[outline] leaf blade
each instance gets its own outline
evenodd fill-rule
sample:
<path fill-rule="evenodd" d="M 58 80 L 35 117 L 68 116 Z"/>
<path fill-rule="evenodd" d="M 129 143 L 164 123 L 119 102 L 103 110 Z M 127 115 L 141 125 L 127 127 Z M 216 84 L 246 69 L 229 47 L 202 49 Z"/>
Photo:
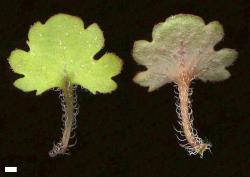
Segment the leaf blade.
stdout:
<path fill-rule="evenodd" d="M 24 91 L 29 91 L 36 90 L 38 95 L 51 88 L 56 87 L 63 89 L 64 85 L 64 78 L 67 77 L 74 84 L 79 84 L 86 89 L 91 88 L 91 84 L 95 86 L 94 90 L 89 90 L 93 93 L 99 92 L 104 93 L 110 92 L 116 89 L 117 85 L 110 78 L 120 73 L 122 66 L 116 63 L 121 63 L 121 59 L 112 55 L 106 55 L 102 56 L 109 62 L 110 67 L 104 67 L 105 64 L 94 60 L 94 55 L 104 47 L 104 41 L 103 32 L 96 23 L 95 23 L 84 29 L 84 23 L 80 18 L 65 14 L 57 14 L 48 19 L 44 24 L 37 22 L 30 28 L 28 36 L 28 43 L 30 50 L 27 52 L 19 49 L 11 53 L 9 60 L 10 65 L 14 72 L 25 75 L 23 79 L 19 79 L 14 85 L 18 88 Z M 96 77 L 95 75 L 85 74 L 86 73 L 93 73 L 95 69 L 101 71 L 96 71 L 97 73 L 102 71 L 103 77 Z M 99 86 L 93 82 L 102 83 L 106 83 Z M 89 80 L 85 83 L 78 79 Z M 80 78 L 79 73 L 82 73 L 84 76 Z M 100 63 L 98 68 L 96 67 L 97 63 Z"/>

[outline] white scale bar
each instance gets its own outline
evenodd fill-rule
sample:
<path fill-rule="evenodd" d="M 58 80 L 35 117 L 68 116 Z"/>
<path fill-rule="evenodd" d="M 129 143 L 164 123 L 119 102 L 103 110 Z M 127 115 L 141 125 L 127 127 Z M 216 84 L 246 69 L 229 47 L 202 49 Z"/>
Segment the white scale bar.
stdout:
<path fill-rule="evenodd" d="M 5 167 L 5 172 L 17 172 L 17 167 Z"/>

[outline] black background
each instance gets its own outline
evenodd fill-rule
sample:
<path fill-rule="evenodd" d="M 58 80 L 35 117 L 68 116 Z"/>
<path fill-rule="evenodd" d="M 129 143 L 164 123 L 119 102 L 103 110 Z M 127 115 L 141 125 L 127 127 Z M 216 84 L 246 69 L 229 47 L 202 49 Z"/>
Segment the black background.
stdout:
<path fill-rule="evenodd" d="M 99 0 L 29 0 L 1 0 L 0 19 L 0 56 L 1 60 L 0 71 L 0 176 L 8 176 L 3 172 L 4 166 L 18 165 L 18 173 L 11 176 L 27 177 L 189 177 L 250 177 L 250 121 L 249 112 L 250 55 L 249 35 L 250 31 L 250 2 L 241 0 L 171 0 L 146 0 L 142 1 L 118 0 L 109 1 Z M 77 146 L 71 149 L 72 155 L 50 159 L 47 154 L 52 147 L 52 143 L 60 137 L 61 119 L 61 108 L 57 92 L 48 91 L 40 96 L 35 96 L 35 92 L 25 93 L 15 88 L 12 84 L 20 76 L 12 72 L 7 62 L 10 52 L 16 48 L 28 50 L 26 43 L 28 30 L 33 23 L 39 20 L 44 23 L 49 17 L 60 12 L 82 17 L 86 27 L 94 22 L 98 23 L 103 31 L 106 40 L 104 49 L 101 54 L 107 51 L 114 52 L 124 60 L 124 68 L 121 74 L 115 77 L 119 87 L 114 93 L 105 95 L 99 94 L 94 96 L 82 89 L 78 88 L 78 93 L 80 108 L 77 131 L 78 142 Z M 169 84 L 154 92 L 148 94 L 146 89 L 133 83 L 132 79 L 136 72 L 144 68 L 134 62 L 131 55 L 131 51 L 134 41 L 141 39 L 151 40 L 151 34 L 154 24 L 164 21 L 167 17 L 180 13 L 189 13 L 201 16 L 207 23 L 214 20 L 218 20 L 224 25 L 225 37 L 216 49 L 225 47 L 234 48 L 239 52 L 239 56 L 233 66 L 229 67 L 232 77 L 226 81 L 215 83 L 204 83 L 197 80 L 192 86 L 194 90 L 193 98 L 194 124 L 202 138 L 206 138 L 213 143 L 212 154 L 206 152 L 202 160 L 197 156 L 188 156 L 184 149 L 179 146 L 172 125 L 177 125 L 175 112 L 173 84 Z"/>

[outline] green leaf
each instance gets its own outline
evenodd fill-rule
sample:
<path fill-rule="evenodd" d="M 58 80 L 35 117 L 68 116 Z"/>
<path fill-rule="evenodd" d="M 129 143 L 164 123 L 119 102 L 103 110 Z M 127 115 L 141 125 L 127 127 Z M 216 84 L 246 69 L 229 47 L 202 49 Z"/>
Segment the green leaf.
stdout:
<path fill-rule="evenodd" d="M 237 57 L 237 52 L 232 49 L 222 49 L 218 51 L 214 51 L 214 46 L 223 38 L 224 34 L 222 25 L 216 21 L 211 22 L 206 25 L 203 20 L 203 19 L 197 16 L 186 14 L 180 14 L 167 18 L 165 22 L 155 25 L 153 29 L 152 36 L 153 40 L 151 42 L 143 40 L 135 41 L 133 49 L 133 57 L 137 63 L 146 66 L 147 70 L 139 73 L 134 78 L 135 82 L 142 86 L 149 87 L 149 91 L 153 91 L 168 83 L 173 82 L 177 83 L 180 76 L 182 66 L 185 72 L 191 74 L 193 78 L 200 79 L 204 81 L 218 81 L 226 79 L 231 75 L 225 68 L 233 63 L 233 62 Z"/>
<path fill-rule="evenodd" d="M 85 28 L 83 22 L 80 18 L 64 14 L 58 14 L 48 19 L 44 25 L 37 21 L 30 29 L 27 42 L 30 49 L 28 52 L 17 49 L 12 52 L 9 58 L 10 65 L 14 72 L 24 75 L 25 76 L 15 81 L 14 85 L 18 88 L 26 92 L 36 90 L 36 94 L 39 95 L 47 90 L 55 87 L 64 88 L 64 78 L 67 77 L 71 83 L 80 85 L 94 94 L 97 92 L 104 93 L 110 92 L 116 89 L 117 85 L 112 79 L 112 77 L 120 73 L 122 66 L 122 62 L 120 58 L 114 54 L 110 53 L 105 54 L 97 60 L 93 59 L 97 52 L 103 48 L 104 44 L 104 40 L 103 33 L 97 24 L 93 24 Z"/>

